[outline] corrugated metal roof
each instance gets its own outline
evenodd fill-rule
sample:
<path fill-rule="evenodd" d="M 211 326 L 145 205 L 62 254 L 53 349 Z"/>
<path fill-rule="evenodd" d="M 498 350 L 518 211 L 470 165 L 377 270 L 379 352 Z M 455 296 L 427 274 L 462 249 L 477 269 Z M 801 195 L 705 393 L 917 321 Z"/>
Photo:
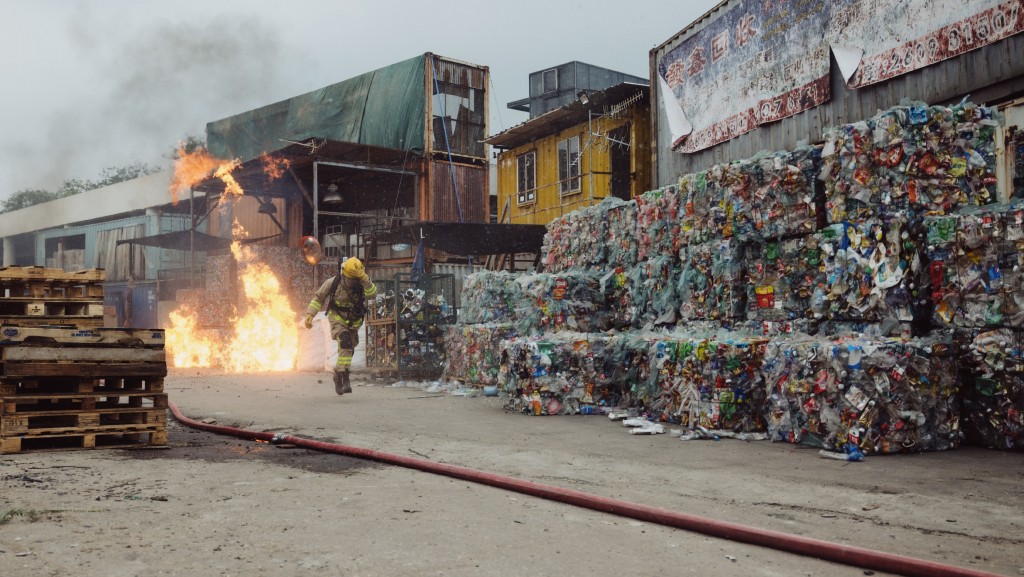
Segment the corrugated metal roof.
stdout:
<path fill-rule="evenodd" d="M 613 105 L 640 92 L 646 95 L 650 89 L 648 85 L 625 82 L 601 91 L 590 92 L 587 97 L 591 100 L 586 106 L 579 100 L 526 121 L 484 140 L 486 144 L 501 148 L 514 148 L 546 136 L 557 133 L 564 129 L 586 121 L 590 112 L 601 114 L 607 106 Z"/>
<path fill-rule="evenodd" d="M 163 171 L 127 181 L 62 198 L 0 215 L 0 230 L 3 236 L 10 236 L 73 224 L 82 223 L 97 219 L 109 219 L 116 216 L 170 204 L 172 200 L 170 192 L 171 171 Z"/>

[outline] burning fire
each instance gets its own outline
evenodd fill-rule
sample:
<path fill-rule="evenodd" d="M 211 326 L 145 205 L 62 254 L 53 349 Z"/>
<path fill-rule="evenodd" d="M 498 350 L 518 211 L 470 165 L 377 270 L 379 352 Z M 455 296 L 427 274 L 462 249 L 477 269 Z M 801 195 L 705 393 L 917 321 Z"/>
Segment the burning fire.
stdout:
<path fill-rule="evenodd" d="M 212 176 L 219 178 L 225 183 L 225 192 L 231 195 L 239 196 L 243 195 L 243 189 L 230 173 L 242 163 L 238 159 L 227 161 L 214 157 L 204 148 L 198 148 L 192 152 L 187 152 L 184 147 L 180 147 L 177 151 L 174 167 L 174 173 L 170 189 L 173 203 L 177 204 L 179 195 L 185 193 L 194 185 Z"/>
<path fill-rule="evenodd" d="M 281 178 L 286 170 L 290 167 L 290 161 L 287 159 L 276 159 L 264 152 L 260 158 L 264 172 L 271 181 Z"/>
<path fill-rule="evenodd" d="M 233 317 L 227 320 L 231 330 L 226 335 L 217 330 L 199 328 L 199 311 L 183 305 L 169 314 L 171 326 L 166 329 L 167 354 L 174 367 L 187 368 L 222 366 L 226 371 L 237 373 L 293 370 L 298 352 L 298 314 L 292 309 L 279 281 L 269 266 L 259 261 L 255 253 L 236 239 L 231 246 L 231 252 L 238 264 L 240 286 L 243 290 L 243 299 Z M 172 186 L 172 195 L 212 175 L 225 181 L 228 198 L 239 198 L 244 192 L 230 172 L 239 166 L 239 161 L 223 162 L 201 149 L 191 154 L 179 149 Z M 235 239 L 243 238 L 248 235 L 235 220 L 232 233 Z M 286 161 L 268 164 L 281 175 L 287 167 Z M 265 171 L 269 165 L 264 161 Z"/>
<path fill-rule="evenodd" d="M 221 364 L 218 359 L 220 347 L 218 340 L 212 331 L 204 331 L 198 328 L 197 313 L 189 307 L 183 306 L 169 313 L 171 327 L 166 330 L 166 344 L 173 367 L 208 367 Z"/>
<path fill-rule="evenodd" d="M 235 241 L 230 248 L 239 266 L 240 280 L 245 298 L 237 314 L 228 321 L 231 328 L 230 334 L 220 339 L 217 331 L 198 328 L 197 312 L 184 305 L 170 314 L 171 325 L 166 332 L 166 344 L 174 367 L 187 368 L 221 366 L 228 372 L 241 373 L 272 371 L 288 371 L 294 368 L 298 350 L 298 334 L 297 317 L 272 270 L 264 263 L 258 261 L 252 250 Z"/>
<path fill-rule="evenodd" d="M 234 336 L 225 353 L 224 368 L 232 372 L 286 371 L 294 368 L 298 347 L 297 315 L 291 308 L 288 298 L 282 293 L 279 281 L 267 265 L 256 260 L 251 250 L 236 241 L 231 245 L 231 251 L 241 268 L 241 279 L 245 297 L 246 309 L 241 317 L 233 320 Z"/>

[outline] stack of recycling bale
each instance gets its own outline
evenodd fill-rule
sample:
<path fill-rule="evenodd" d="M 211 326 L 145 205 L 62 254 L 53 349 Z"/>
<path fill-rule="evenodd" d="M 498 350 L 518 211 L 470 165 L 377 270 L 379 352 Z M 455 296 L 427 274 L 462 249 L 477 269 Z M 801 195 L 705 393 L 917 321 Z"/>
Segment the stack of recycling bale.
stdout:
<path fill-rule="evenodd" d="M 653 417 L 684 424 L 769 432 L 773 439 L 811 443 L 837 449 L 852 443 L 868 452 L 943 450 L 959 445 L 961 424 L 992 447 L 1020 448 L 1022 380 L 1018 329 L 1024 320 L 1024 282 L 1019 276 L 1018 243 L 1024 240 L 1024 210 L 994 204 L 994 111 L 965 103 L 955 107 L 899 106 L 867 120 L 829 130 L 824 146 L 758 156 L 682 177 L 677 185 L 649 192 L 628 203 L 613 198 L 550 223 L 545 241 L 545 273 L 515 279 L 484 272 L 476 281 L 499 289 L 475 292 L 479 319 L 505 317 L 517 330 L 492 356 L 500 366 L 490 369 L 509 396 L 512 408 L 535 414 L 589 412 L 615 406 L 638 406 Z M 567 322 L 554 287 L 593 299 L 593 308 L 569 307 L 588 321 Z"/>

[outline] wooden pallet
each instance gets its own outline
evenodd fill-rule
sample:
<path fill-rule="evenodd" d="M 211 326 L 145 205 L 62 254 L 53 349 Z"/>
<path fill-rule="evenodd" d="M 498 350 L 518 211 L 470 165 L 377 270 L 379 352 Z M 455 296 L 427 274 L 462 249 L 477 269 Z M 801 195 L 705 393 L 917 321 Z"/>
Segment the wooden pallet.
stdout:
<path fill-rule="evenodd" d="M 0 437 L 0 454 L 9 454 L 30 451 L 100 448 L 120 448 L 150 446 L 166 446 L 167 442 L 166 427 L 161 425 L 129 425 L 115 431 L 84 431 L 33 435 Z"/>
<path fill-rule="evenodd" d="M 44 317 L 62 320 L 67 317 L 103 317 L 103 300 L 90 299 L 58 298 L 43 299 L 28 297 L 7 297 L 0 299 L 0 319 L 13 319 L 21 317 Z"/>
<path fill-rule="evenodd" d="M 103 392 L 93 393 L 77 393 L 44 392 L 40 393 L 24 393 L 0 397 L 0 417 L 21 416 L 51 412 L 58 412 L 62 414 L 104 412 L 123 410 L 127 411 L 149 409 L 165 410 L 168 406 L 167 393 L 128 392 L 113 394 Z"/>
<path fill-rule="evenodd" d="M 84 346 L 80 347 L 23 345 L 0 347 L 0 376 L 8 379 L 69 376 L 78 378 L 137 377 L 149 376 L 162 377 L 167 375 L 166 354 L 163 349 L 131 347 L 118 347 Z"/>
<path fill-rule="evenodd" d="M 61 317 L 57 318 L 45 317 L 4 317 L 0 318 L 0 325 L 6 326 L 31 327 L 38 328 L 95 329 L 104 327 L 104 317 Z"/>
<path fill-rule="evenodd" d="M 94 378 L 54 377 L 19 378 L 0 377 L 0 398 L 34 394 L 91 394 L 111 396 L 118 396 L 128 394 L 147 394 L 162 393 L 164 389 L 164 377 L 116 377 Z"/>
<path fill-rule="evenodd" d="M 2 325 L 0 329 L 0 345 L 21 344 L 103 345 L 112 346 L 140 346 L 154 348 L 162 348 L 165 344 L 165 333 L 163 329 L 101 328 L 81 328 L 65 326 L 47 327 L 27 327 Z"/>
<path fill-rule="evenodd" d="M 62 280 L 28 280 L 0 279 L 0 298 L 28 297 L 33 298 L 83 298 L 102 299 L 104 295 L 103 281 L 87 281 L 81 282 Z"/>
<path fill-rule="evenodd" d="M 63 269 L 34 266 L 21 267 L 16 266 L 0 267 L 0 279 L 24 281 L 33 280 L 71 282 L 81 283 L 92 281 L 105 281 L 105 270 L 100 268 L 71 272 L 64 271 Z"/>
<path fill-rule="evenodd" d="M 167 409 L 124 408 L 102 409 L 88 412 L 55 410 L 6 415 L 0 414 L 0 436 L 33 435 L 65 433 L 72 434 L 86 432 L 120 432 L 126 426 L 142 424 L 151 425 L 167 425 Z"/>

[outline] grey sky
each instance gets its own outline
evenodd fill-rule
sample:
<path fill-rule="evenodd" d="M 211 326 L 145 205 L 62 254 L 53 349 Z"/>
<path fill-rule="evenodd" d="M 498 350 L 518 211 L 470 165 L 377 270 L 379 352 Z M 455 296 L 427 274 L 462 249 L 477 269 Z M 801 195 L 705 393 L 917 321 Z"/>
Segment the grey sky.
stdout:
<path fill-rule="evenodd" d="M 428 51 L 491 68 L 491 133 L 526 120 L 526 114 L 507 109 L 507 102 L 528 96 L 528 73 L 573 60 L 647 77 L 649 52 L 716 4 L 718 0 L 643 0 L 639 2 L 532 0 L 512 2 L 379 0 L 375 1 L 307 0 L 0 0 L 0 68 L 4 76 L 0 97 L 0 200 L 26 187 L 54 189 L 66 178 L 95 179 L 103 168 L 140 161 L 164 166 L 175 143 L 190 134 L 202 135 L 207 122 L 297 95 Z"/>

